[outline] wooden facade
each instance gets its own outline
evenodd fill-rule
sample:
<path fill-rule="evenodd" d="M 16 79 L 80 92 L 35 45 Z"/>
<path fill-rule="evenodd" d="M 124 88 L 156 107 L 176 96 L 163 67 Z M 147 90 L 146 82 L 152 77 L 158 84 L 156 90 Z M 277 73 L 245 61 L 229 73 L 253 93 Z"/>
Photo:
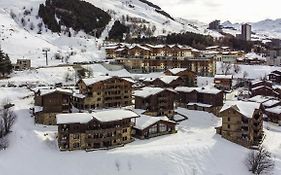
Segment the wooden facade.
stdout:
<path fill-rule="evenodd" d="M 67 113 L 71 112 L 71 102 L 70 98 L 72 93 L 68 90 L 48 90 L 44 92 L 45 91 L 38 90 L 40 91 L 35 92 L 35 98 L 34 96 L 35 104 L 34 112 L 35 118 L 35 123 L 49 125 L 55 125 L 56 123 L 56 114 L 59 113 Z M 36 110 L 36 108 L 41 108 L 40 110 Z"/>
<path fill-rule="evenodd" d="M 213 88 L 215 89 L 210 89 L 202 87 L 198 88 L 182 87 L 178 87 L 174 89 L 177 91 L 176 102 L 178 106 L 184 107 L 193 110 L 197 110 L 206 111 L 210 112 L 217 113 L 218 109 L 223 106 L 223 98 L 224 96 L 223 91 Z"/>
<path fill-rule="evenodd" d="M 101 79 L 97 78 L 97 80 L 93 79 L 81 79 L 77 84 L 79 88 L 81 98 L 79 95 L 73 97 L 73 103 L 76 108 L 81 109 L 96 109 L 105 108 L 122 107 L 132 105 L 132 88 L 133 82 L 127 80 L 122 78 L 116 77 L 111 77 L 105 76 L 107 77 L 101 77 Z M 86 83 L 89 82 L 93 81 L 93 83 Z"/>
<path fill-rule="evenodd" d="M 216 88 L 223 90 L 231 90 L 232 88 L 232 84 L 233 76 L 231 75 L 216 75 L 214 78 L 214 83 Z"/>
<path fill-rule="evenodd" d="M 274 83 L 280 84 L 281 82 L 281 71 L 276 70 L 276 71 L 271 72 L 268 77 L 270 78 L 268 79 Z"/>
<path fill-rule="evenodd" d="M 184 81 L 184 85 L 182 86 L 186 86 L 193 87 L 197 86 L 197 77 L 196 73 L 188 69 L 182 68 L 173 68 L 175 69 L 170 69 L 165 71 L 164 74 L 166 75 L 173 76 L 177 76 L 181 77 Z"/>
<path fill-rule="evenodd" d="M 159 136 L 164 135 L 176 133 L 176 127 L 175 129 L 176 123 L 173 121 L 167 119 L 169 118 L 165 117 L 155 117 L 142 115 L 136 120 L 136 124 L 133 128 L 134 137 L 141 139 L 148 139 L 150 138 Z"/>
<path fill-rule="evenodd" d="M 72 116 L 57 116 L 58 120 L 58 145 L 61 151 L 85 150 L 90 151 L 101 149 L 108 149 L 117 147 L 129 143 L 133 141 L 132 134 L 132 127 L 135 123 L 131 120 L 138 117 L 138 114 L 133 114 L 129 117 L 122 118 L 119 113 L 119 110 L 112 110 L 113 114 L 114 112 L 117 117 L 110 120 L 105 121 L 101 121 L 94 117 L 94 113 L 92 114 L 72 114 Z M 69 119 L 73 121 L 59 121 L 61 117 L 68 117 L 66 118 L 76 117 L 76 119 Z M 93 115 L 93 117 L 86 121 L 85 118 L 89 115 Z"/>
<path fill-rule="evenodd" d="M 135 108 L 137 109 L 141 109 L 146 110 L 146 114 L 148 115 L 155 116 L 165 116 L 172 117 L 174 114 L 174 105 L 175 97 L 176 93 L 175 92 L 168 89 L 156 88 L 152 88 L 146 87 L 139 91 L 149 91 L 146 93 L 150 94 L 145 96 L 140 95 L 137 93 L 134 94 L 135 98 Z M 160 91 L 149 93 L 150 90 L 155 91 L 153 90 L 157 89 Z"/>
<path fill-rule="evenodd" d="M 219 115 L 222 117 L 222 126 L 217 128 L 217 133 L 221 134 L 223 138 L 224 138 L 233 142 L 241 145 L 248 148 L 252 148 L 260 145 L 263 139 L 263 116 L 262 109 L 261 105 L 257 103 L 253 105 L 253 102 L 243 102 L 239 101 L 227 107 L 224 106 Z"/>

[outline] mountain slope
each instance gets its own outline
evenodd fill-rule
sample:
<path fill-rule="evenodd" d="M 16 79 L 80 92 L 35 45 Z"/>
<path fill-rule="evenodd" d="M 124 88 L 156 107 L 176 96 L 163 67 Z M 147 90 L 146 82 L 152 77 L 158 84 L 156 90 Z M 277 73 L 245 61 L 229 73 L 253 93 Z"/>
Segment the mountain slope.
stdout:
<path fill-rule="evenodd" d="M 254 33 L 255 33 L 262 38 L 280 38 L 281 40 L 281 18 L 274 20 L 268 19 L 257 22 L 250 22 L 248 23 L 252 25 L 252 29 Z M 239 33 L 241 29 L 241 24 L 239 23 L 232 23 L 229 21 L 227 21 L 221 24 L 225 27 L 232 27 L 238 31 Z M 235 31 L 234 29 L 233 31 Z"/>

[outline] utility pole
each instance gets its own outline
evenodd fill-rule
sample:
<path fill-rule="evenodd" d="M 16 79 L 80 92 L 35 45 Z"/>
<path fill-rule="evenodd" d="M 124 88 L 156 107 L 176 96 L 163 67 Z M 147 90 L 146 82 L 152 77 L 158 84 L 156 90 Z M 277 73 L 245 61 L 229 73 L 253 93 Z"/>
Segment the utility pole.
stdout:
<path fill-rule="evenodd" d="M 48 53 L 50 50 L 50 48 L 43 48 L 42 50 L 44 56 L 45 54 L 46 60 L 46 66 L 48 66 Z"/>

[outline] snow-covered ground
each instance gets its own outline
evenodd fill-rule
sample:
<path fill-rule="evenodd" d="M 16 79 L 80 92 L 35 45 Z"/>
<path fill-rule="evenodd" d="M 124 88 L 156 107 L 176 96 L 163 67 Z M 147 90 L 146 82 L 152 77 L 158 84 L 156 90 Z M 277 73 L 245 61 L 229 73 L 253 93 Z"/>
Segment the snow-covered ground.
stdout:
<path fill-rule="evenodd" d="M 262 65 L 245 65 L 239 64 L 240 70 L 238 73 L 234 73 L 234 70 L 231 70 L 230 73 L 232 73 L 234 76 L 234 78 L 243 78 L 244 71 L 245 72 L 247 72 L 247 74 L 246 78 L 253 79 L 259 79 L 268 75 L 273 71 L 281 69 L 281 67 L 274 66 Z M 217 74 L 222 74 L 221 65 L 221 63 L 219 62 L 217 62 Z"/>
<path fill-rule="evenodd" d="M 0 164 L 1 174 L 10 175 L 24 174 L 33 175 L 38 174 L 43 175 L 47 175 L 51 174 L 56 175 L 66 174 L 73 175 L 81 174 L 86 175 L 94 174 L 101 175 L 107 174 L 138 175 L 146 174 L 150 175 L 187 175 L 191 174 L 202 175 L 250 175 L 244 164 L 244 160 L 249 150 L 225 140 L 215 133 L 214 127 L 220 125 L 220 119 L 208 113 L 183 109 L 179 107 L 180 112 L 187 115 L 189 119 L 183 122 L 177 127 L 178 131 L 176 134 L 145 140 L 138 140 L 121 148 L 106 151 L 86 152 L 82 151 L 66 152 L 59 152 L 56 141 L 56 127 L 44 127 L 40 125 L 34 125 L 34 120 L 30 116 L 28 108 L 31 107 L 33 101 L 32 97 L 23 99 L 22 94 L 29 95 L 27 90 L 11 88 L 5 88 L 5 91 L 1 87 L 0 94 L 0 101 L 5 93 L 12 97 L 13 101 L 16 105 L 15 108 L 18 118 L 13 128 L 13 132 L 9 135 L 10 145 L 8 149 L 0 152 Z M 279 174 L 281 165 L 281 155 L 280 144 L 281 130 L 278 126 L 270 125 L 266 127 L 271 129 L 266 131 L 267 136 L 265 141 L 265 145 L 273 154 L 276 162 L 275 175 Z M 13 93 L 22 95 L 12 95 Z"/>

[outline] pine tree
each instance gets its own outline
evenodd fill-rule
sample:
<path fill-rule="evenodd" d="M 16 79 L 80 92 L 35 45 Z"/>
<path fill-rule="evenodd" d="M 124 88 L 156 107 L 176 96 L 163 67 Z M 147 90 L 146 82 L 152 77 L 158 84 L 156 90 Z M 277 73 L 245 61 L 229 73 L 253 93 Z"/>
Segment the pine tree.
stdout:
<path fill-rule="evenodd" d="M 6 54 L 0 49 L 0 77 L 5 77 L 6 74 L 10 74 L 12 71 L 12 66 L 9 56 Z"/>

